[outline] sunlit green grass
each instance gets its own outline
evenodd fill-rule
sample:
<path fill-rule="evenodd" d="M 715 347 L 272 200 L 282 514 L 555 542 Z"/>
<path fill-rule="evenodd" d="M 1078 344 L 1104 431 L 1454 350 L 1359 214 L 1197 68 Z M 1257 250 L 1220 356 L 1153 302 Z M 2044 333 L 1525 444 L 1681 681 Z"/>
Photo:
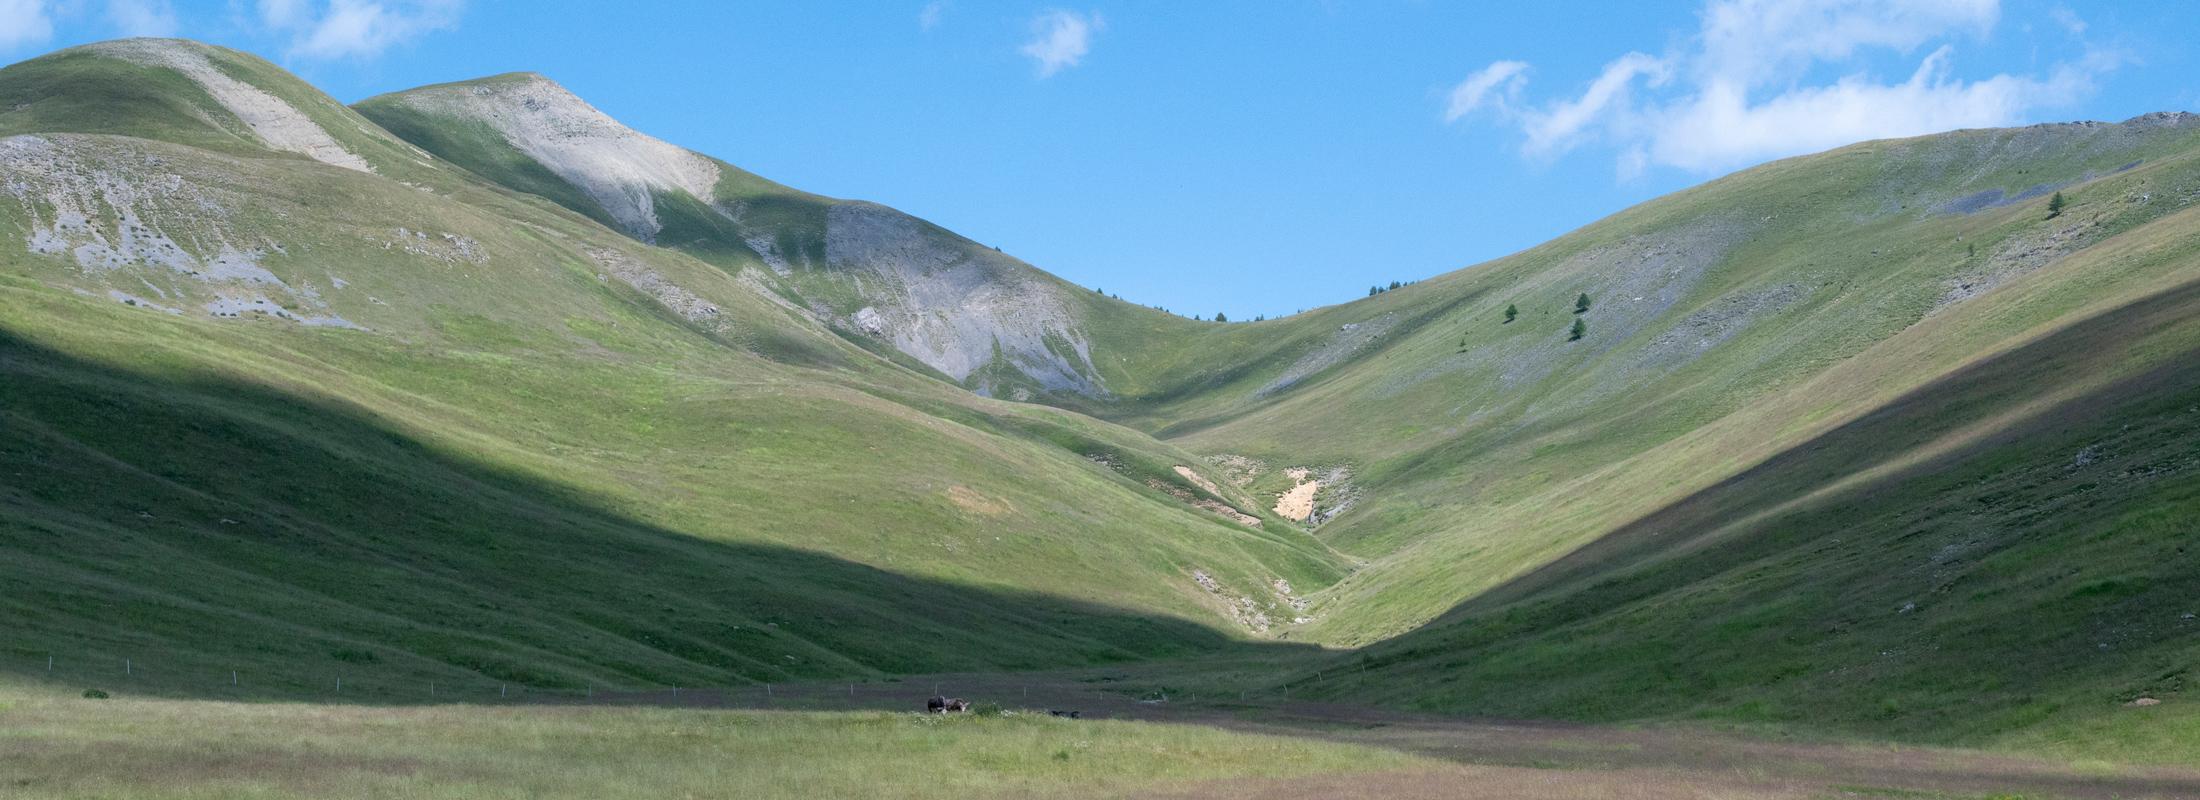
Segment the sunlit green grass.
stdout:
<path fill-rule="evenodd" d="M 0 693 L 0 791 L 17 798 L 404 797 L 658 798 L 697 796 L 759 798 L 879 797 L 883 798 L 1094 797 L 1190 780 L 1398 769 L 1431 762 L 1391 751 L 1315 740 L 1233 733 L 1205 727 L 1068 719 L 1028 714 L 1002 716 L 588 708 L 444 706 L 399 709 L 337 705 L 253 704 L 130 699 L 86 700 L 33 689 Z"/>

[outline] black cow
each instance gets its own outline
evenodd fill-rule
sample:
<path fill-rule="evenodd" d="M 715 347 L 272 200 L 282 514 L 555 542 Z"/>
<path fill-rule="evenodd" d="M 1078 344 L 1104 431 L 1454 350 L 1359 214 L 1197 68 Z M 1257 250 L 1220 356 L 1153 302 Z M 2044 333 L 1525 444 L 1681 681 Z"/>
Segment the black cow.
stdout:
<path fill-rule="evenodd" d="M 970 705 L 968 701 L 957 698 L 949 698 L 942 696 L 934 696 L 928 700 L 926 709 L 928 713 L 968 712 Z"/>

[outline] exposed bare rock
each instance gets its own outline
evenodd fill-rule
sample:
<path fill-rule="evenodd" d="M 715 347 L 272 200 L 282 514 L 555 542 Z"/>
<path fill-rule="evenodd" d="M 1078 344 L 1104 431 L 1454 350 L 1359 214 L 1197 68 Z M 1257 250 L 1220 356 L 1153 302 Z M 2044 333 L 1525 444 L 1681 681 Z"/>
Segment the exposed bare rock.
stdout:
<path fill-rule="evenodd" d="M 497 130 L 510 144 L 595 200 L 627 234 L 651 242 L 662 229 L 655 206 L 657 192 L 684 191 L 707 205 L 713 203 L 721 169 L 708 158 L 628 128 L 550 80 L 535 74 L 512 79 L 416 90 L 400 96 L 402 102 L 422 111 L 479 120 Z"/>
<path fill-rule="evenodd" d="M 2016 236 L 2004 242 L 1991 253 L 1982 265 L 1950 279 L 1946 291 L 1933 309 L 1934 313 L 1990 291 L 2010 281 L 2053 263 L 2089 245 L 2101 236 L 2101 221 L 2096 218 L 2080 219 L 2071 217 L 2050 229 Z"/>
<path fill-rule="evenodd" d="M 960 382 L 998 358 L 1048 391 L 1104 394 L 1091 359 L 1090 345 L 1060 287 L 1002 255 L 985 250 L 896 210 L 869 203 L 851 202 L 834 205 L 828 212 L 826 255 L 828 268 L 859 284 L 872 303 L 851 322 L 861 330 L 888 340 L 898 349 Z"/>
<path fill-rule="evenodd" d="M 173 69 L 199 84 L 209 95 L 251 129 L 256 136 L 272 149 L 302 154 L 324 163 L 364 172 L 374 172 L 373 166 L 346 148 L 307 115 L 278 96 L 233 77 L 213 65 L 206 56 L 207 45 L 171 39 L 129 39 L 90 45 L 93 52 L 143 65 Z"/>
<path fill-rule="evenodd" d="M 1324 343 L 1302 356 L 1274 380 L 1255 392 L 1255 397 L 1267 397 L 1296 385 L 1300 382 L 1340 363 L 1376 343 L 1398 323 L 1398 316 L 1393 313 L 1386 313 L 1372 319 L 1341 325 Z"/>
<path fill-rule="evenodd" d="M 1209 494 L 1218 498 L 1223 497 L 1220 488 L 1210 480 L 1185 465 L 1177 465 L 1172 468 L 1177 474 Z"/>
<path fill-rule="evenodd" d="M 1182 488 L 1168 484 L 1158 479 L 1150 479 L 1146 482 L 1149 487 L 1165 493 L 1190 505 L 1250 527 L 1260 527 L 1260 519 L 1216 499 L 1199 497 Z"/>
<path fill-rule="evenodd" d="M 648 295 L 686 320 L 712 330 L 722 332 L 728 328 L 728 323 L 719 307 L 671 281 L 638 260 L 618 251 L 604 248 L 589 248 L 589 255 L 617 279 Z"/>
<path fill-rule="evenodd" d="M 23 244 L 30 253 L 69 259 L 89 280 L 141 286 L 171 300 L 197 295 L 199 307 L 213 317 L 271 316 L 310 325 L 364 329 L 334 314 L 313 287 L 288 283 L 261 265 L 263 259 L 282 250 L 282 245 L 240 229 L 231 219 L 235 199 L 201 175 L 179 173 L 158 157 L 125 140 L 102 137 L 24 135 L 0 140 L 0 176 L 5 176 L 5 193 L 21 206 L 27 225 Z M 133 305 L 151 305 L 117 289 L 113 299 Z"/>
<path fill-rule="evenodd" d="M 1286 473 L 1297 485 L 1279 496 L 1273 510 L 1280 516 L 1290 520 L 1303 522 L 1313 514 L 1315 498 L 1322 486 L 1320 481 L 1312 477 L 1309 469 L 1301 467 L 1288 469 Z"/>

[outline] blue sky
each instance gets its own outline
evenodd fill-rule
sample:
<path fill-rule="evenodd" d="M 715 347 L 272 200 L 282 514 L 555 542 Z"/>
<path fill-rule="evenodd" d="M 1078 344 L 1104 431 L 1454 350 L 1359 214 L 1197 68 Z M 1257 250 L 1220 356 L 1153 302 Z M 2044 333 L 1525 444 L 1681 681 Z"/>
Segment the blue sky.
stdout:
<path fill-rule="evenodd" d="M 542 71 L 629 125 L 808 191 L 884 202 L 925 217 L 1080 283 L 1185 314 L 1275 315 L 1363 296 L 1370 284 L 1427 277 L 1526 248 L 1627 206 L 1761 161 L 1862 139 L 1948 129 L 2200 109 L 2199 13 L 2188 3 L 2001 0 L 1712 0 L 1595 4 L 1291 0 L 1216 2 L 909 0 L 905 2 L 495 2 L 485 0 L 0 0 L 0 56 L 12 61 L 71 44 L 130 34 L 178 34 L 253 51 L 287 66 L 346 102 L 411 86 L 516 70 Z"/>

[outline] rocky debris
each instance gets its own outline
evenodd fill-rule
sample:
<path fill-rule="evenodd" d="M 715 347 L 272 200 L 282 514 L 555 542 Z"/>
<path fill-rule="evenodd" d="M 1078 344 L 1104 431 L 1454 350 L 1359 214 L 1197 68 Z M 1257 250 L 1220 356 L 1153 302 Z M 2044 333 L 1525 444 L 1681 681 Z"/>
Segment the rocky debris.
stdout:
<path fill-rule="evenodd" d="M 1260 527 L 1260 520 L 1256 517 L 1218 500 L 1198 497 L 1186 489 L 1155 479 L 1149 479 L 1146 483 L 1151 488 L 1158 490 L 1192 506 L 1224 517 L 1243 525 L 1251 527 Z"/>
<path fill-rule="evenodd" d="M 175 315 L 180 315 L 184 313 L 182 309 L 163 305 L 119 290 L 108 290 L 109 298 L 129 306 L 140 307 L 158 310 Z"/>
<path fill-rule="evenodd" d="M 1105 394 L 1090 356 L 1090 343 L 1076 324 L 1078 317 L 1058 286 L 1004 255 L 977 246 L 898 211 L 871 203 L 850 202 L 833 205 L 827 213 L 826 262 L 833 274 L 856 283 L 871 302 L 858 328 L 868 328 L 903 352 L 960 382 L 998 360 L 1045 389 L 1097 396 Z"/>
<path fill-rule="evenodd" d="M 1313 478 L 1308 467 L 1287 468 L 1286 473 L 1296 484 L 1292 489 L 1280 494 L 1273 509 L 1276 514 L 1290 520 L 1302 522 L 1312 515 L 1316 496 L 1321 488 L 1321 482 Z"/>
<path fill-rule="evenodd" d="M 875 307 L 866 306 L 858 311 L 851 320 L 857 330 L 871 336 L 884 336 L 886 332 L 885 320 Z"/>
<path fill-rule="evenodd" d="M 730 323 L 719 307 L 676 284 L 638 260 L 615 250 L 590 247 L 588 254 L 614 277 L 649 296 L 684 319 L 710 330 L 723 333 L 730 328 Z"/>
<path fill-rule="evenodd" d="M 768 233 L 744 236 L 743 241 L 774 273 L 783 276 L 793 273 L 794 264 L 787 258 L 780 245 L 778 236 Z M 738 223 L 742 222 L 742 208 L 737 206 L 721 210 Z"/>
<path fill-rule="evenodd" d="M 1201 587 L 1209 592 L 1219 592 L 1221 588 L 1219 583 L 1204 571 L 1195 569 L 1192 574 L 1193 580 Z"/>
<path fill-rule="evenodd" d="M 1204 571 L 1195 569 L 1192 573 L 1193 581 L 1211 595 L 1221 601 L 1227 611 L 1239 624 L 1256 633 L 1265 633 L 1274 625 L 1257 600 L 1249 596 L 1229 594 L 1221 583 Z"/>
<path fill-rule="evenodd" d="M 408 254 L 452 264 L 462 263 L 481 264 L 489 260 L 478 241 L 473 238 L 451 233 L 442 233 L 431 236 L 428 232 L 411 230 L 400 227 L 395 230 L 396 240 L 382 243 L 386 249 L 399 249 Z"/>
<path fill-rule="evenodd" d="M 399 95 L 398 101 L 417 110 L 483 122 L 501 134 L 511 145 L 594 200 L 625 233 L 651 243 L 662 229 L 655 207 L 657 193 L 681 191 L 714 208 L 721 171 L 716 161 L 628 128 L 555 83 L 538 75 L 527 75 L 516 79 L 421 89 Z"/>
<path fill-rule="evenodd" d="M 302 154 L 323 163 L 368 173 L 375 171 L 369 163 L 349 150 L 303 112 L 275 95 L 229 75 L 208 61 L 205 45 L 174 39 L 130 39 L 90 45 L 92 52 L 138 64 L 175 70 L 200 85 L 212 98 L 251 129 L 252 133 L 272 149 Z"/>
<path fill-rule="evenodd" d="M 1223 479 L 1231 485 L 1242 488 L 1248 485 L 1266 469 L 1260 462 L 1247 456 L 1228 454 L 1218 454 L 1207 457 L 1208 462 L 1222 473 Z"/>
<path fill-rule="evenodd" d="M 1293 588 L 1287 580 L 1279 577 L 1271 580 L 1271 586 L 1278 598 L 1296 613 L 1292 621 L 1295 624 L 1303 624 L 1313 621 L 1311 617 L 1305 614 L 1310 606 L 1310 602 L 1296 595 Z"/>
<path fill-rule="evenodd" d="M 1273 509 L 1279 516 L 1313 526 L 1318 526 L 1346 511 L 1357 500 L 1357 492 L 1349 486 L 1350 469 L 1337 465 L 1319 473 L 1313 467 L 1295 467 L 1286 469 L 1285 474 L 1295 482 L 1294 488 L 1280 494 Z M 1326 507 L 1321 504 L 1326 489 L 1329 503 Z"/>
<path fill-rule="evenodd" d="M 1178 475 L 1207 493 L 1218 498 L 1223 497 L 1220 488 L 1210 480 L 1185 465 L 1177 465 L 1172 468 Z"/>
<path fill-rule="evenodd" d="M 332 327 L 363 331 L 367 329 L 341 317 L 332 315 L 303 315 L 272 301 L 261 295 L 222 296 L 206 303 L 201 307 L 211 316 L 226 318 L 240 318 L 248 315 L 276 317 L 311 327 Z"/>
<path fill-rule="evenodd" d="M 261 265 L 262 259 L 284 250 L 280 244 L 246 233 L 233 223 L 230 209 L 241 202 L 206 174 L 187 174 L 140 145 L 104 137 L 25 135 L 0 140 L 0 175 L 6 175 L 4 190 L 20 207 L 28 227 L 24 246 L 33 254 L 68 258 L 91 280 L 130 280 L 172 301 L 193 295 L 213 297 L 199 306 L 215 317 L 272 316 L 308 325 L 366 329 L 331 313 L 319 293 L 309 286 L 293 286 Z"/>
<path fill-rule="evenodd" d="M 1369 320 L 1341 325 L 1326 341 L 1301 357 L 1274 379 L 1253 394 L 1257 398 L 1264 398 L 1283 391 L 1350 358 L 1380 341 L 1400 320 L 1395 312 L 1383 314 Z"/>
<path fill-rule="evenodd" d="M 2073 218 L 2048 230 L 2019 235 L 2004 242 L 1988 257 L 1984 265 L 1949 279 L 1947 289 L 1930 313 L 1937 313 L 1949 307 L 1986 293 L 2000 286 L 2064 258 L 2089 245 L 2098 238 L 2102 228 L 2100 216 L 2087 219 Z"/>
<path fill-rule="evenodd" d="M 1643 353 L 1644 364 L 1670 368 L 1690 361 L 1737 334 L 1759 319 L 1784 310 L 1804 300 L 1811 292 L 1810 287 L 1791 282 L 1752 291 L 1743 291 L 1725 296 L 1692 313 L 1653 340 Z"/>

